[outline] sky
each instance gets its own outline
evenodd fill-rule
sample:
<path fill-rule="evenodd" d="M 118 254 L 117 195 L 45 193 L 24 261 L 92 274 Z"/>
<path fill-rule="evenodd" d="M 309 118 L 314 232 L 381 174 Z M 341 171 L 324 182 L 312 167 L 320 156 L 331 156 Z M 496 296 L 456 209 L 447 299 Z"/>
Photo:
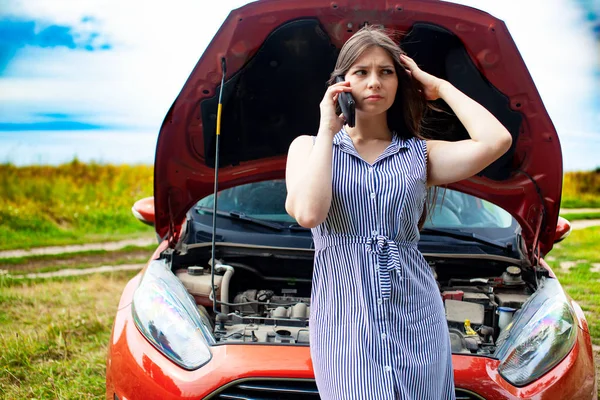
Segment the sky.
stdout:
<path fill-rule="evenodd" d="M 168 2 L 98 0 L 0 0 L 0 161 L 18 164 L 52 164 L 69 161 L 75 156 L 84 161 L 123 163 L 153 163 L 157 135 L 164 116 L 208 43 L 230 11 L 248 2 L 244 0 L 209 2 L 198 0 L 175 0 Z M 600 166 L 600 0 L 511 0 L 493 1 L 457 0 L 457 2 L 480 8 L 505 21 L 526 63 L 558 132 L 563 151 L 565 170 L 588 170 Z"/>

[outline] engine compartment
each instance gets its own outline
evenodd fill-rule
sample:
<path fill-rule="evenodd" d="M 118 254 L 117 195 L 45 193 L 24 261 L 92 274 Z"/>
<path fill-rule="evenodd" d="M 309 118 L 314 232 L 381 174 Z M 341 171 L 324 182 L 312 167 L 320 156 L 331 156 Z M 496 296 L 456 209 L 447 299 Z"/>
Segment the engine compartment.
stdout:
<path fill-rule="evenodd" d="M 211 277 L 212 261 L 208 260 L 203 263 L 181 263 L 172 270 L 196 301 L 199 311 L 212 322 L 213 335 L 217 344 L 250 343 L 262 344 L 271 343 L 291 345 L 310 345 L 309 329 L 312 258 L 269 254 L 256 255 L 220 254 L 214 268 L 214 277 Z M 535 278 L 532 271 L 517 265 L 518 261 L 488 259 L 484 257 L 458 259 L 437 257 L 426 257 L 438 284 L 439 292 L 444 302 L 452 352 L 468 354 L 494 355 L 498 337 L 504 327 L 508 325 L 514 313 L 522 307 L 536 289 Z M 215 294 L 220 303 L 213 310 L 212 278 L 215 285 Z"/>

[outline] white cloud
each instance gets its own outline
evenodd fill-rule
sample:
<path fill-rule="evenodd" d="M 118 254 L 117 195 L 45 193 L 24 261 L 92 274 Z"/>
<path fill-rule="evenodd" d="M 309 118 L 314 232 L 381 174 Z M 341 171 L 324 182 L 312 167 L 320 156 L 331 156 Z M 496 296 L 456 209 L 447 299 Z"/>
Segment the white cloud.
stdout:
<path fill-rule="evenodd" d="M 147 48 L 163 49 L 171 48 L 176 54 L 194 44 L 206 45 L 231 10 L 251 2 L 247 0 L 231 0 L 219 2 L 210 2 L 195 0 L 176 0 L 168 2 L 129 1 L 111 0 L 88 0 L 84 1 L 68 0 L 12 0 L 6 2 L 3 12 L 6 15 L 29 18 L 42 21 L 51 21 L 55 23 L 88 29 L 92 26 L 97 27 L 115 43 L 136 49 Z M 82 22 L 83 18 L 92 18 L 92 22 Z"/>
<path fill-rule="evenodd" d="M 594 74 L 600 60 L 598 43 L 595 41 L 591 26 L 585 23 L 583 10 L 575 6 L 574 2 L 567 0 L 513 0 L 493 1 L 459 0 L 454 2 L 482 9 L 505 22 L 530 72 L 546 108 L 554 122 L 559 134 L 570 129 L 574 116 L 589 117 L 592 99 L 599 94 L 599 86 Z M 575 121 L 583 124 L 589 129 L 592 121 Z"/>
<path fill-rule="evenodd" d="M 248 2 L 241 0 L 215 3 L 208 7 L 204 1 L 176 1 L 168 3 L 128 2 L 90 0 L 82 2 L 65 0 L 49 1 L 11 1 L 5 13 L 16 17 L 46 21 L 88 29 L 92 24 L 113 47 L 111 51 L 75 51 L 65 48 L 50 48 L 28 47 L 20 50 L 0 80 L 0 102 L 16 104 L 43 104 L 51 112 L 57 112 L 56 108 L 69 109 L 73 113 L 96 111 L 97 117 L 107 124 L 118 122 L 134 126 L 159 128 L 165 114 L 203 51 L 230 11 Z M 4 107 L 4 112 L 0 111 L 0 119 L 6 120 L 7 111 Z M 94 21 L 82 23 L 84 17 L 92 17 Z"/>

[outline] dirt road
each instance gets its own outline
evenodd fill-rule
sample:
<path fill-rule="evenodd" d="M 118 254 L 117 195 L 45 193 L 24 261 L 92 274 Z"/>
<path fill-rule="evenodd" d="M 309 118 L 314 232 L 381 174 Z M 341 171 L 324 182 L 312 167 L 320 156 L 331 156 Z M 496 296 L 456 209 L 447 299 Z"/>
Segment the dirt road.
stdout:
<path fill-rule="evenodd" d="M 44 247 L 23 250 L 16 250 L 0 251 L 0 259 L 5 258 L 11 258 L 24 257 L 38 255 L 52 255 L 70 253 L 74 253 L 86 251 L 99 250 L 113 251 L 122 249 L 129 246 L 143 247 L 158 243 L 155 237 L 148 237 L 147 238 L 131 239 L 113 242 L 94 243 L 78 245 Z"/>
<path fill-rule="evenodd" d="M 582 229 L 594 226 L 600 226 L 600 219 L 592 219 L 590 220 L 580 220 L 572 221 L 571 224 L 571 228 L 574 230 L 578 229 Z"/>
<path fill-rule="evenodd" d="M 141 270 L 146 264 L 123 264 L 125 265 L 109 266 L 105 266 L 82 269 L 63 269 L 59 271 L 42 273 L 31 273 L 23 275 L 10 275 L 11 278 L 19 278 L 17 279 L 27 278 L 31 279 L 38 278 L 49 278 L 60 277 L 75 276 L 86 275 L 96 273 L 110 272 L 128 270 Z"/>
<path fill-rule="evenodd" d="M 596 213 L 600 213 L 600 209 L 596 208 L 580 208 L 578 209 L 561 209 L 560 212 L 561 215 L 572 214 Z"/>

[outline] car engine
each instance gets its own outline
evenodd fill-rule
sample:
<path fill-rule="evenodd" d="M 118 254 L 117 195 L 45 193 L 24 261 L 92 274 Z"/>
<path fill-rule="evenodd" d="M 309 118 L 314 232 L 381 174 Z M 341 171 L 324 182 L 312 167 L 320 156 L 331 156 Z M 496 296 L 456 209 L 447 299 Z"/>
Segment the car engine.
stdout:
<path fill-rule="evenodd" d="M 176 270 L 175 274 L 194 298 L 200 311 L 214 323 L 213 332 L 217 343 L 269 343 L 306 345 L 310 343 L 309 328 L 310 306 L 310 279 L 298 279 L 266 276 L 248 264 L 218 260 L 215 269 L 215 276 L 211 277 L 210 262 L 207 268 L 195 265 Z M 451 344 L 453 353 L 490 355 L 494 353 L 497 339 L 503 328 L 509 324 L 515 311 L 521 308 L 535 290 L 535 286 L 525 281 L 521 267 L 513 265 L 495 266 L 496 275 L 479 276 L 463 272 L 457 274 L 443 262 L 429 262 L 437 282 L 444 303 Z M 220 302 L 220 310 L 213 310 L 213 297 L 210 280 L 214 278 L 215 294 Z M 242 276 L 237 279 L 238 270 Z"/>

